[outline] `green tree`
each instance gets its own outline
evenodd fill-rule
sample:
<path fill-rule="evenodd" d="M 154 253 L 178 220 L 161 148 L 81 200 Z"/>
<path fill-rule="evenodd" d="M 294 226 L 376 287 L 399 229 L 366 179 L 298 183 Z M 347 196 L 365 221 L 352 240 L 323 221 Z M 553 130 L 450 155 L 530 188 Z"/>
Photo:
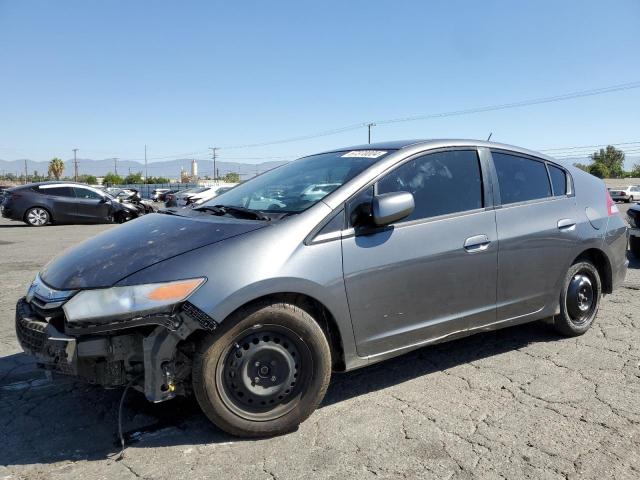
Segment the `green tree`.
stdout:
<path fill-rule="evenodd" d="M 624 178 L 624 163 L 625 155 L 623 151 L 619 150 L 609 144 L 606 148 L 593 153 L 591 157 L 595 164 L 600 164 L 606 167 L 606 171 L 608 172 L 607 177 L 614 178 Z"/>
<path fill-rule="evenodd" d="M 573 165 L 577 168 L 578 168 L 586 172 L 589 172 L 590 165 L 586 165 L 581 163 L 574 163 Z"/>
<path fill-rule="evenodd" d="M 143 183 L 142 172 L 135 172 L 137 173 L 129 174 L 126 178 L 125 176 L 124 183 L 127 184 L 139 184 Z"/>
<path fill-rule="evenodd" d="M 165 177 L 149 177 L 146 182 L 146 183 L 151 184 L 157 184 L 170 183 L 169 179 Z"/>
<path fill-rule="evenodd" d="M 123 178 L 118 175 L 111 172 L 108 172 L 106 176 L 105 174 L 104 181 L 105 184 L 115 185 L 119 185 L 123 183 Z"/>
<path fill-rule="evenodd" d="M 57 181 L 62 176 L 65 168 L 64 163 L 60 158 L 55 157 L 50 161 L 48 169 L 48 175 L 54 177 Z"/>
<path fill-rule="evenodd" d="M 239 183 L 240 181 L 240 176 L 238 173 L 234 172 L 229 172 L 222 177 L 222 180 L 226 183 Z"/>
<path fill-rule="evenodd" d="M 85 174 L 83 175 L 79 175 L 78 177 L 78 182 L 94 185 L 98 183 L 97 180 L 96 176 L 92 175 Z"/>
<path fill-rule="evenodd" d="M 594 163 L 589 166 L 589 173 L 599 178 L 610 178 L 610 171 L 604 163 Z"/>

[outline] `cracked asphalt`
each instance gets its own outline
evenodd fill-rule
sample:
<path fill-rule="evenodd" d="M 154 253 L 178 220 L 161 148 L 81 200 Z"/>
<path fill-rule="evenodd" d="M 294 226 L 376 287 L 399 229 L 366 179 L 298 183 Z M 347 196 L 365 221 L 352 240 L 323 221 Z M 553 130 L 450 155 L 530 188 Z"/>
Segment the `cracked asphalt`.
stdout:
<path fill-rule="evenodd" d="M 0 440 L 0 479 L 212 478 L 249 479 L 326 478 L 451 478 L 640 479 L 640 262 L 632 259 L 625 285 L 604 299 L 594 327 L 582 337 L 568 339 L 557 336 L 548 324 L 538 322 L 429 347 L 365 369 L 334 376 L 323 405 L 294 433 L 274 438 L 242 442 L 219 431 L 206 420 L 193 400 L 185 399 L 150 405 L 140 393 L 132 392 L 125 403 L 124 428 L 129 446 L 122 461 L 111 458 L 119 451 L 117 439 L 117 408 L 122 390 L 105 391 L 58 375 L 48 379 L 19 348 L 13 331 L 14 305 L 38 270 L 56 253 L 111 226 L 54 226 L 36 229 L 2 219 L 0 223 Z"/>

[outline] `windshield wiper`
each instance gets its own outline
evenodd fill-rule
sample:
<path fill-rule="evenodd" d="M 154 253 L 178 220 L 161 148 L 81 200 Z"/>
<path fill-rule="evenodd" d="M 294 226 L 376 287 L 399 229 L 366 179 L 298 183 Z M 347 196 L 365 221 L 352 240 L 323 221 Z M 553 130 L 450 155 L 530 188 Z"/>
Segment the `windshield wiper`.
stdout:
<path fill-rule="evenodd" d="M 268 221 L 271 219 L 259 211 L 237 206 L 216 205 L 214 206 L 205 206 L 197 208 L 194 210 L 205 211 L 210 211 L 214 214 L 219 215 L 223 215 L 227 214 L 241 218 L 245 218 Z"/>
<path fill-rule="evenodd" d="M 167 209 L 160 209 L 155 212 L 157 213 L 170 215 L 181 216 L 175 210 Z"/>

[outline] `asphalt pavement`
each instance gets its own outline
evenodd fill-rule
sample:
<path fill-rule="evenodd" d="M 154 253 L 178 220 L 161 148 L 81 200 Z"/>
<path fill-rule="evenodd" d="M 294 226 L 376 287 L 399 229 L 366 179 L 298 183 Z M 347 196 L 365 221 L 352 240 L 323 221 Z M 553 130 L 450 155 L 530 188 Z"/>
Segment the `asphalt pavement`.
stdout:
<path fill-rule="evenodd" d="M 368 368 L 334 376 L 323 404 L 296 432 L 276 438 L 245 441 L 228 436 L 209 423 L 193 400 L 185 399 L 150 405 L 138 392 L 132 392 L 125 403 L 124 427 L 129 445 L 124 460 L 116 461 L 111 456 L 117 453 L 117 409 L 122 389 L 108 391 L 61 376 L 47 377 L 19 347 L 14 334 L 14 305 L 38 270 L 57 253 L 114 225 L 31 227 L 1 219 L 0 230 L 0 479 L 32 479 L 223 478 L 227 479 L 370 478 L 451 478 L 640 479 L 640 262 L 632 258 L 625 285 L 604 298 L 594 328 L 579 338 L 561 338 L 543 321 L 425 348 Z"/>

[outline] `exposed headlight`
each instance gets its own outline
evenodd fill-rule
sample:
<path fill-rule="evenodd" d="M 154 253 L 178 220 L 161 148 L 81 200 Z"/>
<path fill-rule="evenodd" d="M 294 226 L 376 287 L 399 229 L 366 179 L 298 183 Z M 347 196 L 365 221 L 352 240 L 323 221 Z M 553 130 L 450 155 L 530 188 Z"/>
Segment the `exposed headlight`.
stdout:
<path fill-rule="evenodd" d="M 81 291 L 69 300 L 63 307 L 68 322 L 108 320 L 125 317 L 140 316 L 170 311 L 172 306 L 185 300 L 205 282 L 205 278 L 190 279 L 163 283 L 148 284 Z"/>

